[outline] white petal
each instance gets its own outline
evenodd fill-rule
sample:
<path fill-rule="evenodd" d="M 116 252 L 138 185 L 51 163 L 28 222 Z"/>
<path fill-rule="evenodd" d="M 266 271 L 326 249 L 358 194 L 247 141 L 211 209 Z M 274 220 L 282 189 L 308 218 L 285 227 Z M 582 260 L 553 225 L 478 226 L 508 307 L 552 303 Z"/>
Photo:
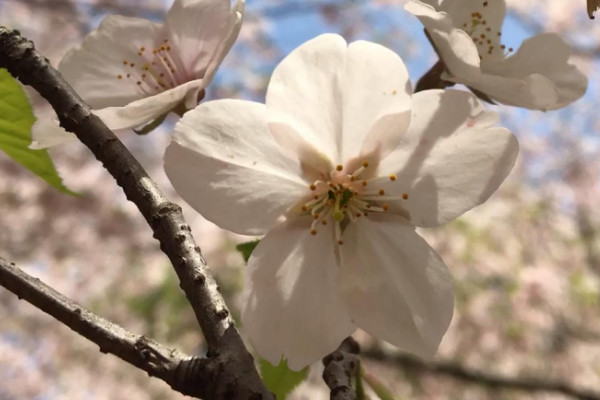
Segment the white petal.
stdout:
<path fill-rule="evenodd" d="M 357 41 L 349 45 L 344 71 L 341 80 L 343 88 L 343 123 L 341 143 L 341 160 L 348 160 L 359 155 L 363 156 L 374 152 L 378 153 L 378 158 L 385 156 L 396 146 L 407 127 L 410 119 L 411 97 L 412 92 L 408 72 L 401 58 L 392 51 L 380 45 L 363 41 Z"/>
<path fill-rule="evenodd" d="M 584 74 L 568 61 L 573 52 L 571 46 L 558 35 L 553 33 L 544 33 L 525 40 L 515 55 L 494 66 L 494 71 L 513 78 L 524 78 L 531 74 L 539 74 L 550 80 L 557 94 L 556 102 L 547 105 L 544 109 L 554 109 L 563 107 L 583 96 L 587 88 L 587 79 Z M 513 96 L 513 104 L 520 105 L 520 96 Z"/>
<path fill-rule="evenodd" d="M 380 182 L 372 183 L 378 188 L 384 189 L 387 195 L 400 197 L 406 193 L 409 198 L 390 202 L 390 210 L 409 217 L 411 223 L 417 226 L 435 226 L 446 223 L 486 200 L 501 184 L 512 168 L 518 153 L 518 143 L 513 134 L 504 128 L 489 126 L 496 121 L 494 113 L 486 112 L 475 96 L 467 92 L 452 90 L 428 90 L 413 95 L 413 113 L 409 129 L 398 148 L 380 164 L 378 173 L 383 177 Z M 398 177 L 392 182 L 388 176 L 393 173 Z"/>
<path fill-rule="evenodd" d="M 131 128 L 137 127 L 153 120 L 170 111 L 187 97 L 193 97 L 197 98 L 198 93 L 205 85 L 205 81 L 202 79 L 191 81 L 152 96 L 142 98 L 132 102 L 122 107 L 109 107 L 92 111 L 112 130 Z"/>
<path fill-rule="evenodd" d="M 112 106 L 121 106 L 146 96 L 137 84 L 141 76 L 144 59 L 138 55 L 141 47 L 145 47 L 145 52 L 151 52 L 161 30 L 161 25 L 143 19 L 118 16 L 108 16 L 103 20 L 98 29 L 92 32 L 86 37 L 81 45 L 69 51 L 60 62 L 59 67 L 60 72 L 82 98 L 93 108 L 102 108 Z M 131 75 L 128 79 L 127 74 Z"/>
<path fill-rule="evenodd" d="M 217 50 L 216 54 L 210 62 L 206 70 L 205 77 L 208 82 L 212 81 L 215 73 L 225 57 L 237 39 L 242 26 L 245 4 L 245 0 L 236 0 L 236 3 L 231 13 L 229 21 L 229 30 L 227 34 Z M 199 65 L 196 65 L 195 68 L 196 72 Z"/>
<path fill-rule="evenodd" d="M 467 85 L 484 93 L 493 100 L 503 104 L 516 106 L 531 109 L 536 109 L 545 110 L 554 107 L 559 100 L 559 95 L 556 87 L 550 79 L 540 74 L 533 74 L 520 78 L 516 78 L 499 74 L 489 73 L 485 73 L 481 75 L 477 81 L 462 80 L 450 77 L 450 80 Z"/>
<path fill-rule="evenodd" d="M 185 114 L 175 127 L 173 139 L 165 153 L 165 170 L 174 187 L 183 199 L 209 220 L 226 229 L 242 234 L 263 234 L 275 224 L 277 218 L 309 192 L 308 184 L 301 180 L 299 162 L 286 156 L 268 131 L 264 104 L 235 100 L 218 100 L 201 105 Z"/>
<path fill-rule="evenodd" d="M 455 27 L 451 17 L 445 12 L 439 12 L 429 5 L 417 0 L 413 0 L 405 5 L 406 10 L 419 18 L 427 30 L 436 47 L 439 54 L 450 73 L 458 79 L 468 78 L 475 81 L 481 73 L 480 68 L 480 61 L 478 49 L 469 35 L 464 31 Z"/>
<path fill-rule="evenodd" d="M 340 80 L 346 56 L 347 46 L 343 38 L 337 35 L 325 34 L 308 41 L 293 51 L 275 68 L 267 90 L 266 101 L 269 122 L 287 125 L 300 135 L 303 140 L 321 152 L 334 163 L 342 163 L 339 158 L 338 143 L 341 137 L 342 121 L 341 109 L 342 91 Z M 280 140 L 274 130 L 275 140 Z"/>
<path fill-rule="evenodd" d="M 230 37 L 232 30 L 239 32 L 239 27 L 242 17 L 237 15 L 237 10 L 231 11 L 230 0 L 176 0 L 167 15 L 166 26 L 170 34 L 172 45 L 178 55 L 184 69 L 190 73 L 194 74 L 195 78 L 204 78 L 207 74 L 207 70 L 214 60 L 222 60 L 221 53 L 227 51 L 237 36 L 236 32 L 232 41 Z M 229 47 L 223 48 L 224 41 Z M 217 67 L 212 65 L 213 70 Z"/>
<path fill-rule="evenodd" d="M 310 234 L 310 225 L 300 220 L 288 220 L 275 227 L 260 243 L 254 251 L 248 263 L 248 272 L 244 293 L 245 307 L 242 313 L 243 330 L 248 336 L 259 355 L 276 365 L 285 357 L 291 369 L 298 370 L 322 358 L 337 348 L 343 339 L 352 333 L 355 328 L 348 318 L 344 305 L 337 292 L 339 270 L 335 260 L 332 233 L 324 229 L 315 236 Z"/>
<path fill-rule="evenodd" d="M 344 233 L 344 244 L 341 249 L 342 263 L 340 277 L 340 289 L 352 321 L 359 327 L 376 337 L 423 357 L 433 356 L 450 323 L 453 312 L 453 290 L 451 278 L 445 265 L 435 252 L 414 230 L 404 219 L 398 216 L 373 213 L 350 224 Z"/>
<path fill-rule="evenodd" d="M 30 148 L 35 150 L 44 149 L 65 143 L 77 140 L 77 138 L 73 133 L 67 132 L 64 128 L 60 127 L 57 119 L 43 118 L 37 118 L 32 127 L 31 136 L 32 134 L 32 142 L 29 147 Z"/>

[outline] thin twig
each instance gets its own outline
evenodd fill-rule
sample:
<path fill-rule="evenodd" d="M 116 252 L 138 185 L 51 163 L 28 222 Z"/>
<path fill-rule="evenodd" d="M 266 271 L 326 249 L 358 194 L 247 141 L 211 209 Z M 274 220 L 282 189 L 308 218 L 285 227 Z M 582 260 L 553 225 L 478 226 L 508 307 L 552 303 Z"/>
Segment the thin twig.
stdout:
<path fill-rule="evenodd" d="M 352 386 L 352 379 L 357 374 L 360 369 L 360 362 L 358 356 L 360 352 L 360 348 L 358 344 L 352 337 L 347 337 L 341 344 L 338 349 L 324 358 L 323 361 L 325 368 L 322 375 L 325 382 L 331 390 L 330 400 L 356 400 L 357 398 Z"/>
<path fill-rule="evenodd" d="M 564 382 L 553 381 L 530 377 L 526 378 L 520 377 L 505 377 L 475 370 L 467 368 L 454 362 L 448 361 L 439 361 L 425 362 L 413 356 L 406 354 L 402 354 L 388 355 L 379 349 L 373 348 L 363 352 L 363 356 L 371 359 L 395 364 L 409 370 L 425 373 L 443 375 L 466 382 L 497 389 L 505 389 L 518 390 L 530 392 L 549 392 L 560 393 L 576 399 L 585 400 L 600 400 L 600 393 L 575 388 Z"/>
<path fill-rule="evenodd" d="M 272 397 L 260 379 L 253 362 L 238 333 L 216 283 L 213 279 L 178 205 L 168 201 L 142 167 L 127 149 L 91 110 L 44 57 L 35 50 L 33 43 L 22 37 L 19 33 L 0 26 L 0 67 L 5 68 L 24 84 L 32 86 L 52 105 L 63 127 L 76 135 L 92 152 L 122 187 L 128 199 L 136 205 L 154 232 L 154 237 L 159 240 L 161 249 L 170 259 L 180 280 L 180 285 L 191 304 L 206 340 L 210 356 L 220 360 L 220 366 L 214 370 L 214 391 L 209 398 L 247 399 L 251 396 L 267 399 Z"/>
<path fill-rule="evenodd" d="M 193 357 L 184 354 L 177 350 L 169 349 L 155 341 L 144 336 L 134 334 L 119 326 L 91 312 L 34 277 L 29 275 L 11 263 L 0 257 L 0 285 L 58 320 L 76 332 L 98 345 L 102 353 L 109 353 L 117 356 L 129 363 L 166 382 L 176 390 L 181 386 L 183 369 L 179 365 L 192 361 Z"/>

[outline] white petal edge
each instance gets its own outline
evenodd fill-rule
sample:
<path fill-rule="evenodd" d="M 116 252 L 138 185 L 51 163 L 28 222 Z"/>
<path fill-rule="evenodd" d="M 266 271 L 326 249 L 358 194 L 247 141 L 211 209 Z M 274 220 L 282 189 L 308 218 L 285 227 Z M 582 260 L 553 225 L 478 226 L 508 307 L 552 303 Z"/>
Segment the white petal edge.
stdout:
<path fill-rule="evenodd" d="M 480 101 L 471 93 L 455 90 L 427 90 L 413 95 L 413 113 L 410 126 L 400 145 L 379 166 L 378 175 L 382 177 L 380 181 L 372 183 L 378 188 L 383 188 L 388 196 L 396 196 L 399 200 L 389 202 L 390 211 L 408 217 L 415 226 L 429 227 L 442 225 L 456 218 L 470 209 L 484 202 L 499 186 L 510 172 L 515 162 L 519 148 L 517 138 L 505 128 L 490 126 L 497 120 L 495 113 L 485 111 Z M 396 174 L 396 180 L 392 181 L 388 178 L 390 174 Z M 407 200 L 400 198 L 404 194 L 408 195 Z"/>
<path fill-rule="evenodd" d="M 277 225 L 258 245 L 248 262 L 242 316 L 242 330 L 249 338 L 259 355 L 276 366 L 285 357 L 291 370 L 298 370 L 319 360 L 337 348 L 341 342 L 356 329 L 347 316 L 345 307 L 337 291 L 339 269 L 335 260 L 332 233 L 324 229 L 315 236 L 310 234 L 310 221 L 306 218 L 288 220 Z"/>
<path fill-rule="evenodd" d="M 198 79 L 186 83 L 152 96 L 143 98 L 132 102 L 122 107 L 110 107 L 93 110 L 94 114 L 101 118 L 110 129 L 114 130 L 132 128 L 138 127 L 153 120 L 170 111 L 174 108 L 187 97 L 197 98 L 199 91 L 205 87 L 206 82 L 202 79 Z"/>
<path fill-rule="evenodd" d="M 480 62 L 478 50 L 470 36 L 464 30 L 455 28 L 451 17 L 445 12 L 438 12 L 432 6 L 417 0 L 412 0 L 405 5 L 405 10 L 418 17 L 427 30 L 437 48 L 439 54 L 450 73 L 458 79 L 463 79 L 468 78 L 475 81 L 481 73 L 480 68 Z"/>
<path fill-rule="evenodd" d="M 344 243 L 341 247 L 340 291 L 352 320 L 357 326 L 376 337 L 422 357 L 429 358 L 434 355 L 444 334 L 447 330 L 453 314 L 453 287 L 451 278 L 445 265 L 436 253 L 414 230 L 406 220 L 398 216 L 373 213 L 350 224 L 344 233 Z"/>
<path fill-rule="evenodd" d="M 299 162 L 288 157 L 270 135 L 267 127 L 265 105 L 257 103 L 237 100 L 218 100 L 205 103 L 186 113 L 176 125 L 174 134 L 164 156 L 165 170 L 173 186 L 182 198 L 207 219 L 224 228 L 240 234 L 257 235 L 266 233 L 276 222 L 280 216 L 310 192 L 308 184 L 301 179 Z"/>
<path fill-rule="evenodd" d="M 345 161 L 358 156 L 363 157 L 376 152 L 378 159 L 384 157 L 396 147 L 410 120 L 411 98 L 412 91 L 408 72 L 402 60 L 397 54 L 381 45 L 364 41 L 355 41 L 348 46 L 345 66 L 341 80 L 343 91 L 342 99 L 343 103 L 342 115 L 343 119 L 340 159 Z"/>
<path fill-rule="evenodd" d="M 287 125 L 300 135 L 300 139 L 318 150 L 334 163 L 341 163 L 339 156 L 339 142 L 341 138 L 342 120 L 342 90 L 340 82 L 347 51 L 347 44 L 341 36 L 332 34 L 324 34 L 306 42 L 294 50 L 280 62 L 274 71 L 267 89 L 266 100 L 269 122 Z M 275 130 L 273 133 L 276 140 L 280 140 Z"/>
<path fill-rule="evenodd" d="M 37 118 L 32 127 L 31 133 L 32 137 L 32 141 L 29 148 L 35 150 L 45 149 L 66 143 L 76 141 L 77 137 L 72 133 L 67 131 L 59 125 L 58 119 L 42 118 Z"/>

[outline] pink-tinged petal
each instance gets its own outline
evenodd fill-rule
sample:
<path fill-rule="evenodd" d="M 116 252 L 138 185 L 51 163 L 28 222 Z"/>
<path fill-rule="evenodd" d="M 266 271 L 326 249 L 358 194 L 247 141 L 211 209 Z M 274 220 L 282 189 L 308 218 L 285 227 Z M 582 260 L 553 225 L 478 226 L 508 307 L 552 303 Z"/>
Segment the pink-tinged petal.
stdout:
<path fill-rule="evenodd" d="M 187 79 L 206 77 L 207 69 L 212 65 L 212 72 L 216 69 L 215 60 L 219 62 L 229 49 L 237 36 L 241 22 L 241 13 L 239 13 L 239 4 L 232 12 L 229 0 L 176 0 L 166 16 L 166 27 L 171 39 L 172 45 L 184 70 L 193 75 Z M 231 32 L 236 33 L 231 37 Z M 212 74 L 208 80 L 212 79 Z"/>
<path fill-rule="evenodd" d="M 101 118 L 109 128 L 114 130 L 138 127 L 170 111 L 183 101 L 188 97 L 197 98 L 199 92 L 205 85 L 204 79 L 199 79 L 188 82 L 152 96 L 142 98 L 132 102 L 122 107 L 110 107 L 94 110 L 94 114 Z"/>
<path fill-rule="evenodd" d="M 245 0 L 236 0 L 236 3 L 231 13 L 229 23 L 229 31 L 219 46 L 215 55 L 211 60 L 205 72 L 205 78 L 208 82 L 212 81 L 215 73 L 225 57 L 237 39 L 238 36 L 241 29 L 243 19 L 245 4 Z M 198 71 L 201 66 L 199 63 L 194 66 L 194 71 Z"/>
<path fill-rule="evenodd" d="M 422 357 L 433 357 L 453 315 L 453 288 L 451 278 L 444 263 L 431 247 L 418 235 L 407 221 L 400 216 L 371 213 L 368 217 L 364 217 L 349 225 L 344 233 L 344 243 L 341 247 L 340 291 L 352 320 L 356 325 L 374 336 Z"/>
<path fill-rule="evenodd" d="M 145 49 L 144 54 L 151 52 L 161 31 L 161 25 L 143 19 L 118 16 L 109 16 L 102 21 L 99 27 L 85 38 L 81 45 L 69 51 L 60 62 L 59 70 L 64 77 L 92 108 L 103 108 L 111 106 L 122 106 L 147 95 L 144 90 L 152 90 L 145 84 L 139 86 L 136 82 L 142 82 L 143 66 L 146 61 L 139 53 L 141 48 Z"/>
<path fill-rule="evenodd" d="M 308 41 L 293 51 L 275 68 L 267 90 L 266 101 L 269 122 L 290 126 L 305 142 L 318 150 L 334 163 L 341 163 L 339 156 L 339 141 L 341 137 L 342 121 L 342 89 L 340 80 L 346 59 L 347 45 L 343 38 L 337 35 L 325 34 Z M 273 130 L 276 140 L 280 140 L 275 130 Z"/>
<path fill-rule="evenodd" d="M 553 33 L 544 33 L 525 40 L 516 54 L 493 66 L 492 72 L 496 72 L 512 78 L 525 78 L 532 74 L 542 75 L 551 82 L 557 94 L 555 102 L 547 105 L 544 109 L 555 109 L 563 107 L 583 96 L 587 88 L 587 77 L 576 67 L 568 62 L 573 52 L 570 45 L 558 35 Z M 520 96 L 514 96 L 513 102 L 518 104 Z"/>
<path fill-rule="evenodd" d="M 298 370 L 319 360 L 336 349 L 343 340 L 355 330 L 347 315 L 346 309 L 337 291 L 339 268 L 335 260 L 333 239 L 331 230 L 323 230 L 314 236 L 310 234 L 310 224 L 298 219 L 293 219 L 278 224 L 258 245 L 248 262 L 244 296 L 245 307 L 242 312 L 242 327 L 259 355 L 275 365 L 283 358 L 287 359 L 289 367 L 294 370 Z"/>
<path fill-rule="evenodd" d="M 67 132 L 64 128 L 60 127 L 57 119 L 43 118 L 37 118 L 32 127 L 31 133 L 32 137 L 32 141 L 29 147 L 30 148 L 35 150 L 44 149 L 69 142 L 76 141 L 77 137 L 71 132 Z"/>
<path fill-rule="evenodd" d="M 554 107 L 559 102 L 559 93 L 554 83 L 548 78 L 540 74 L 533 74 L 520 78 L 512 77 L 500 74 L 483 73 L 477 81 L 470 81 L 467 79 L 460 80 L 449 76 L 449 80 L 462 83 L 487 95 L 493 100 L 503 104 L 532 109 L 546 110 Z"/>
<path fill-rule="evenodd" d="M 391 212 L 406 216 L 414 226 L 438 226 L 451 220 L 486 200 L 500 185 L 512 169 L 518 154 L 518 143 L 513 134 L 504 128 L 489 126 L 496 121 L 494 113 L 486 112 L 477 98 L 468 92 L 452 90 L 428 90 L 413 95 L 413 112 L 410 126 L 402 141 L 395 151 L 380 163 L 378 174 L 383 177 L 369 185 L 385 190 L 386 196 L 396 197 L 389 202 Z M 393 173 L 395 180 L 388 178 Z"/>
<path fill-rule="evenodd" d="M 263 234 L 272 227 L 280 216 L 310 191 L 307 184 L 300 179 L 300 163 L 286 156 L 267 130 L 265 105 L 257 103 L 235 100 L 220 100 L 206 103 L 186 113 L 176 126 L 172 141 L 165 153 L 165 170 L 174 187 L 183 199 L 209 220 L 226 229 L 242 234 L 254 235 Z"/>
<path fill-rule="evenodd" d="M 481 74 L 479 53 L 477 47 L 470 36 L 464 31 L 455 27 L 449 14 L 445 12 L 439 12 L 429 5 L 417 0 L 413 0 L 405 5 L 406 10 L 419 18 L 427 30 L 436 47 L 436 49 L 451 75 L 458 77 L 469 77 L 474 80 Z"/>
<path fill-rule="evenodd" d="M 343 89 L 342 102 L 342 115 L 341 160 L 348 160 L 355 157 L 376 153 L 377 159 L 389 154 L 397 144 L 409 124 L 412 92 L 408 72 L 401 58 L 392 51 L 380 45 L 364 41 L 357 41 L 349 45 L 344 69 L 341 79 Z"/>

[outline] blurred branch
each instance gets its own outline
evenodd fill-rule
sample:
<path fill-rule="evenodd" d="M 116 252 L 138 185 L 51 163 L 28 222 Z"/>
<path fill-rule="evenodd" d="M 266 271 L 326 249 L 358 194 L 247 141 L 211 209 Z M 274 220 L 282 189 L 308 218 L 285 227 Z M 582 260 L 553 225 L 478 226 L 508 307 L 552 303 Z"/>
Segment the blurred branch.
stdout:
<path fill-rule="evenodd" d="M 106 320 L 83 308 L 78 304 L 37 279 L 25 273 L 12 263 L 0 258 L 0 285 L 58 320 L 76 332 L 98 345 L 102 353 L 110 353 L 145 371 L 150 375 L 163 380 L 176 389 L 182 370 L 179 367 L 182 362 L 188 362 L 193 358 L 175 350 L 169 349 L 151 339 L 130 332 L 121 327 Z"/>
<path fill-rule="evenodd" d="M 358 343 L 351 337 L 347 337 L 341 344 L 338 349 L 324 358 L 323 361 L 325 368 L 322 375 L 325 382 L 331 390 L 330 400 L 356 400 L 357 397 L 352 387 L 352 378 L 357 374 L 360 369 L 360 362 L 357 355 L 361 352 Z"/>
<path fill-rule="evenodd" d="M 267 399 L 273 398 L 260 379 L 252 358 L 245 347 L 234 325 L 230 313 L 206 264 L 178 205 L 168 201 L 140 164 L 127 149 L 91 110 L 44 57 L 35 50 L 33 43 L 22 37 L 18 32 L 0 26 L 0 67 L 5 68 L 24 84 L 32 86 L 52 105 L 63 127 L 74 134 L 87 146 L 123 189 L 127 198 L 136 205 L 152 229 L 161 249 L 170 259 L 179 278 L 181 287 L 194 311 L 207 343 L 209 356 L 217 358 L 219 365 L 214 371 L 213 392 L 204 396 L 208 398 L 247 399 L 254 395 Z"/>
<path fill-rule="evenodd" d="M 449 361 L 439 361 L 425 362 L 414 356 L 406 354 L 395 354 L 390 356 L 377 348 L 372 348 L 362 352 L 363 356 L 370 359 L 393 364 L 408 370 L 424 373 L 443 375 L 466 382 L 496 389 L 505 389 L 518 390 L 532 392 L 550 392 L 559 393 L 580 400 L 600 400 L 600 393 L 577 389 L 563 382 L 552 381 L 535 378 L 518 378 L 504 377 L 467 368 L 457 363 Z"/>

